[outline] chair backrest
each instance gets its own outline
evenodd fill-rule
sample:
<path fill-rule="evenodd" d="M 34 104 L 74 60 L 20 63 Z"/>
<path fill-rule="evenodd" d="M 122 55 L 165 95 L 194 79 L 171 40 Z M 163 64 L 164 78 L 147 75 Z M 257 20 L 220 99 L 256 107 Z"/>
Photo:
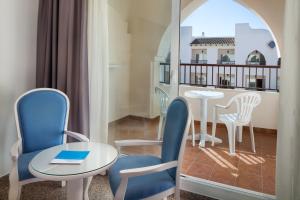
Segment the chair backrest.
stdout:
<path fill-rule="evenodd" d="M 15 104 L 15 115 L 18 133 L 18 137 L 22 142 L 22 152 L 26 153 L 51 147 L 57 145 L 62 144 L 64 140 L 64 132 L 67 128 L 69 108 L 69 100 L 67 96 L 63 93 L 58 90 L 44 88 L 46 89 L 35 89 L 28 92 L 19 97 Z"/>
<path fill-rule="evenodd" d="M 167 111 L 166 120 L 164 128 L 162 151 L 161 158 L 163 162 L 168 162 L 178 160 L 180 167 L 182 159 L 185 146 L 186 139 L 189 128 L 191 117 L 189 107 L 187 101 L 182 97 L 178 97 L 173 100 L 169 106 Z M 176 176 L 176 168 L 168 170 L 168 172 L 175 180 Z"/>
<path fill-rule="evenodd" d="M 232 98 L 231 101 L 235 102 L 237 107 L 237 119 L 238 123 L 249 123 L 251 119 L 252 113 L 254 108 L 260 104 L 261 100 L 261 96 L 256 92 L 246 92 L 237 95 Z"/>
<path fill-rule="evenodd" d="M 162 89 L 158 87 L 155 87 L 155 92 L 159 99 L 160 106 L 160 110 L 161 114 L 165 114 L 167 110 L 169 102 L 169 97 L 167 93 Z"/>

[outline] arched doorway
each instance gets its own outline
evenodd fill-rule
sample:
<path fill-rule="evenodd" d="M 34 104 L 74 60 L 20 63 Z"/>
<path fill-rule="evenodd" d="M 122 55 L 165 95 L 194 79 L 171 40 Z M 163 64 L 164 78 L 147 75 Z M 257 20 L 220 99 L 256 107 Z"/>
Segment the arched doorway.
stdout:
<path fill-rule="evenodd" d="M 246 64 L 251 65 L 266 65 L 266 61 L 265 57 L 260 51 L 256 50 L 253 51 L 248 55 L 246 60 Z"/>
<path fill-rule="evenodd" d="M 217 38 L 217 36 L 205 40 L 204 33 L 198 41 L 193 42 L 198 38 L 192 40 L 191 44 L 200 49 L 208 49 L 212 46 L 218 46 L 221 50 L 218 56 L 219 63 L 211 63 L 210 69 L 200 65 L 196 67 L 195 62 L 182 68 L 187 68 L 186 73 L 191 78 L 187 81 L 190 85 L 186 89 L 193 89 L 202 90 L 193 86 L 203 82 L 201 79 L 203 75 L 207 78 L 204 82 L 210 79 L 214 79 L 218 77 L 218 86 L 222 86 L 227 89 L 227 93 L 224 92 L 227 99 L 221 103 L 225 105 L 231 96 L 239 89 L 235 86 L 240 82 L 244 86 L 245 90 L 260 90 L 262 96 L 266 95 L 262 92 L 268 88 L 274 88 L 274 91 L 277 91 L 277 84 L 279 80 L 277 78 L 278 68 L 259 69 L 259 66 L 249 66 L 252 65 L 266 65 L 270 57 L 268 53 L 264 54 L 266 51 L 259 47 L 252 47 L 242 52 L 242 63 L 235 63 L 237 57 L 231 55 L 236 55 L 235 43 L 229 40 L 233 38 Z M 215 170 L 205 169 L 207 170 L 200 179 L 208 180 L 233 186 L 274 195 L 275 193 L 275 167 L 269 170 L 272 174 L 272 191 L 262 190 L 262 181 L 259 181 L 257 176 L 257 181 L 252 188 L 238 183 L 244 178 L 242 175 L 244 172 L 232 162 L 233 159 L 224 155 L 224 148 L 221 152 L 213 147 L 209 149 L 204 149 L 202 157 L 208 157 L 218 163 L 213 167 L 217 168 L 221 165 L 220 170 Z M 204 3 L 210 1 L 196 0 L 187 2 L 183 0 L 181 20 L 183 21 L 194 11 Z M 249 170 L 246 166 L 254 166 L 260 168 L 267 160 L 261 156 L 262 160 L 252 163 L 252 161 L 258 154 L 251 158 L 247 158 L 247 153 L 240 156 L 239 166 L 243 166 L 245 171 Z M 270 109 L 276 110 L 274 119 L 272 123 L 277 124 L 278 106 L 278 101 L 279 93 L 274 92 L 272 97 Z M 196 167 L 191 165 L 184 175 L 196 177 L 200 175 L 195 172 Z M 229 168 L 227 175 L 219 174 L 223 179 L 212 177 L 224 170 L 222 168 Z M 192 105 L 195 119 L 197 120 L 198 111 L 198 107 Z M 275 45 L 267 48 L 273 49 L 276 46 L 279 52 L 279 45 L 277 45 L 277 39 L 273 37 Z M 276 146 L 272 151 L 274 164 L 276 153 Z M 251 7 L 246 3 L 241 5 L 252 11 Z M 179 95 L 183 95 L 186 90 L 179 89 Z M 263 45 L 267 46 L 271 40 L 267 40 Z M 218 67 L 213 70 L 213 65 L 222 66 L 222 68 Z M 217 15 L 221 12 L 211 10 Z M 276 144 L 276 135 L 272 140 Z M 207 85 L 201 85 L 207 90 Z M 207 177 L 207 174 L 212 174 L 210 178 Z M 245 183 L 250 180 L 250 176 L 248 180 L 244 179 Z M 212 109 L 213 105 L 209 105 L 209 109 Z M 233 68 L 234 65 L 239 65 L 239 67 Z M 253 11 L 256 15 L 260 12 Z M 241 65 L 248 65 L 245 72 L 245 66 Z M 243 0 L 235 2 L 240 3 L 244 1 Z M 243 76 L 237 76 L 240 72 Z M 198 167 L 204 167 L 197 163 Z M 186 81 L 186 76 L 184 75 L 184 81 Z M 266 29 L 272 26 L 267 25 Z M 274 37 L 274 33 L 269 29 L 272 34 Z M 212 80 L 212 85 L 215 86 L 215 84 Z M 261 19 L 262 15 L 257 15 Z M 265 24 L 267 20 L 263 20 Z M 216 56 L 212 59 L 216 60 Z M 206 167 L 210 167 L 209 163 Z M 264 111 L 260 110 L 261 114 Z M 213 73 L 216 72 L 217 76 Z M 246 26 L 241 28 L 247 28 Z M 278 59 L 276 58 L 276 64 Z M 228 90 L 234 88 L 234 90 Z M 253 174 L 255 177 L 257 174 Z M 230 72 L 235 71 L 235 73 Z"/>

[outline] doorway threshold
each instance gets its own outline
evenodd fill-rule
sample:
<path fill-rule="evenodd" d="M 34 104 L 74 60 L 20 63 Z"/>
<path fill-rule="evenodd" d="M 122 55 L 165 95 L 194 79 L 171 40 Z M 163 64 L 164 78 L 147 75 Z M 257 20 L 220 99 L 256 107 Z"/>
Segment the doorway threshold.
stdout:
<path fill-rule="evenodd" d="M 211 181 L 208 180 L 182 174 L 181 177 L 181 184 L 180 189 L 183 190 L 194 193 L 213 198 L 223 200 L 275 200 L 276 196 L 258 192 L 233 186 L 228 185 Z"/>

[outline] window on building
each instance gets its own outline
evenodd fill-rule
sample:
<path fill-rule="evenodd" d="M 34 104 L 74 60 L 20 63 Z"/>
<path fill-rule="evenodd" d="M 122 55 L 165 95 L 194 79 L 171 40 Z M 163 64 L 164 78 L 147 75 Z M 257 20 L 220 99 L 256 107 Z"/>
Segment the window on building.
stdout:
<path fill-rule="evenodd" d="M 231 88 L 235 87 L 235 74 L 224 74 L 226 75 L 222 74 L 219 74 L 219 86 L 222 87 L 227 88 Z"/>
<path fill-rule="evenodd" d="M 195 72 L 192 72 L 191 75 L 191 84 L 200 85 L 205 86 L 207 84 L 206 77 L 207 76 L 206 73 L 202 73 L 202 74 L 198 72 L 195 75 Z"/>
<path fill-rule="evenodd" d="M 266 65 L 266 61 L 264 55 L 260 52 L 257 50 L 256 50 L 252 52 L 248 55 L 246 62 L 246 64 L 251 65 Z"/>
<path fill-rule="evenodd" d="M 192 58 L 191 63 L 202 64 L 207 64 L 207 50 L 205 49 L 193 49 L 192 52 Z"/>
<path fill-rule="evenodd" d="M 218 58 L 217 63 L 220 64 L 234 64 L 235 62 L 234 57 L 234 53 L 235 55 L 234 49 L 219 49 L 218 52 Z"/>
<path fill-rule="evenodd" d="M 248 87 L 250 89 L 265 90 L 265 83 L 266 77 L 264 76 L 259 76 L 251 75 L 249 78 L 249 75 L 246 75 L 246 79 L 245 77 L 246 83 L 246 87 Z"/>

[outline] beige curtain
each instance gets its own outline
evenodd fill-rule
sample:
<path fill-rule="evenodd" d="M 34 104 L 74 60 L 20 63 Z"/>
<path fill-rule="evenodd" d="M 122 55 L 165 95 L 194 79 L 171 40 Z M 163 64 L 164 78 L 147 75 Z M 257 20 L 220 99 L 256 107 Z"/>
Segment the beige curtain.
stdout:
<path fill-rule="evenodd" d="M 109 99 L 108 91 L 109 85 L 108 56 L 108 27 L 107 4 L 107 0 L 88 0 L 88 49 L 89 53 L 88 57 L 89 65 L 89 84 L 90 106 L 90 137 L 91 141 L 107 143 L 108 129 L 108 97 Z"/>
<path fill-rule="evenodd" d="M 39 0 L 38 24 L 37 39 L 37 55 L 36 78 L 36 87 L 46 87 L 58 89 L 66 93 L 70 100 L 69 129 L 87 135 L 89 134 L 89 108 L 88 75 L 87 44 L 87 4 L 86 0 Z"/>
<path fill-rule="evenodd" d="M 280 85 L 280 110 L 277 152 L 277 170 L 276 187 L 277 199 L 282 200 L 293 200 L 300 199 L 300 122 L 300 77 L 299 79 L 300 71 L 300 0 L 286 0 L 285 17 L 284 40 L 284 49 L 282 59 L 283 63 L 282 67 Z"/>

